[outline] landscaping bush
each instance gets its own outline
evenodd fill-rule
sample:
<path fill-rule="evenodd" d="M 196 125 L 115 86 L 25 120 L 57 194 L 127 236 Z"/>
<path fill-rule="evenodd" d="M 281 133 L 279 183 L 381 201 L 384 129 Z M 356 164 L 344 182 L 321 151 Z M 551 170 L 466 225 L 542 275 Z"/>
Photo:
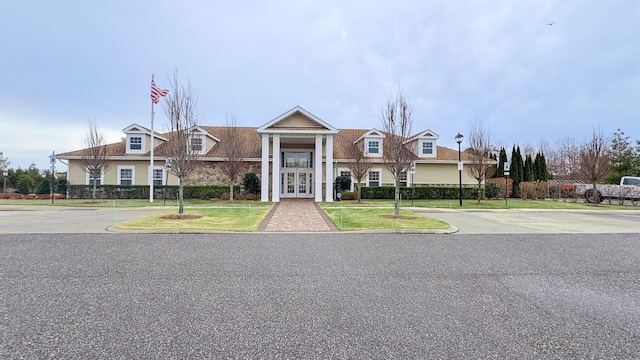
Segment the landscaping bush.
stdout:
<path fill-rule="evenodd" d="M 49 180 L 45 178 L 45 179 L 41 181 L 36 192 L 36 194 L 40 195 L 43 194 L 50 194 L 51 192 L 50 180 Z"/>
<path fill-rule="evenodd" d="M 16 192 L 20 194 L 24 194 L 25 195 L 31 193 L 31 189 L 32 189 L 34 185 L 34 181 L 33 180 L 30 176 L 26 175 L 21 175 L 17 183 Z"/>
<path fill-rule="evenodd" d="M 401 187 L 401 198 L 404 199 L 417 199 L 459 199 L 459 187 L 443 187 L 421 186 L 416 187 Z M 395 193 L 395 188 L 392 186 L 383 186 L 379 187 L 362 187 L 361 193 L 362 199 L 394 199 Z M 477 199 L 477 188 L 463 187 L 463 199 Z"/>
<path fill-rule="evenodd" d="M 485 194 L 486 198 L 490 199 L 494 199 L 499 197 L 502 191 L 500 186 L 495 183 L 491 182 L 489 182 L 485 184 Z"/>
<path fill-rule="evenodd" d="M 342 193 L 350 190 L 351 186 L 351 178 L 348 176 L 337 176 L 335 180 L 334 186 L 337 193 Z"/>
<path fill-rule="evenodd" d="M 246 193 L 253 194 L 259 194 L 261 191 L 261 182 L 257 175 L 254 173 L 248 173 L 244 175 L 243 184 L 244 190 Z"/>
<path fill-rule="evenodd" d="M 342 196 L 341 200 L 357 200 L 357 192 L 350 192 L 346 191 L 348 192 L 341 192 Z"/>
<path fill-rule="evenodd" d="M 100 199 L 149 199 L 149 186 L 143 185 L 119 186 L 121 185 L 102 185 L 97 187 L 96 197 Z M 229 185 L 208 185 L 204 186 L 184 186 L 184 199 L 207 199 L 220 198 L 225 192 L 228 193 L 229 189 Z M 88 185 L 71 185 L 68 187 L 69 193 L 69 198 L 76 199 L 87 199 L 91 198 L 92 187 Z M 166 194 L 164 186 L 159 186 L 154 188 L 155 196 L 156 199 L 161 199 L 166 196 L 167 199 L 173 199 L 177 198 L 178 186 L 166 186 Z M 237 185 L 234 188 L 234 194 L 238 194 L 241 186 Z"/>

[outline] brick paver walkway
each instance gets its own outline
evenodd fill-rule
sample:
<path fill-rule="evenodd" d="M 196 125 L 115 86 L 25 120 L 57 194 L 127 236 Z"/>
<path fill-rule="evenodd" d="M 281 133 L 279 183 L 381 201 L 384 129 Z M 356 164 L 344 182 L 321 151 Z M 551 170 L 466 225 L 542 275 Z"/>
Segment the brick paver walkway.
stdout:
<path fill-rule="evenodd" d="M 336 227 L 328 218 L 313 200 L 305 199 L 281 199 L 281 200 L 258 228 L 258 231 L 275 232 L 324 232 L 337 231 Z"/>

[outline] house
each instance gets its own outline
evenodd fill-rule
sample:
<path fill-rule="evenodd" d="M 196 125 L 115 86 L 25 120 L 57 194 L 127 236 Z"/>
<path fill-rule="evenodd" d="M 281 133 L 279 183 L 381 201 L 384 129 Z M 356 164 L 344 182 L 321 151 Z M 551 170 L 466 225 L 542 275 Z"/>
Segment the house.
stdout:
<path fill-rule="evenodd" d="M 382 156 L 387 135 L 382 131 L 375 129 L 338 129 L 304 109 L 297 106 L 259 127 L 238 127 L 239 144 L 245 147 L 242 173 L 253 172 L 261 177 L 261 201 L 279 201 L 283 198 L 311 198 L 317 202 L 333 200 L 333 184 L 336 176 L 351 176 L 343 144 L 347 141 L 363 142 L 363 148 L 371 163 L 371 168 L 364 182 L 366 186 L 393 185 L 393 177 L 385 168 Z M 165 169 L 165 158 L 166 148 L 169 144 L 169 134 L 156 132 L 137 124 L 133 124 L 122 130 L 125 135 L 119 143 L 108 144 L 108 166 L 98 179 L 92 179 L 82 164 L 83 149 L 59 154 L 58 158 L 68 160 L 68 179 L 71 185 L 92 184 L 94 180 L 99 184 L 128 185 L 148 185 L 151 178 L 155 186 L 177 185 L 177 179 Z M 428 128 L 404 141 L 414 156 L 413 169 L 401 180 L 405 186 L 458 185 L 458 151 L 437 145 L 440 136 Z M 189 143 L 192 149 L 199 152 L 201 165 L 196 173 L 187 181 L 191 184 L 227 184 L 225 177 L 219 165 L 224 159 L 218 145 L 224 126 L 198 126 L 191 131 Z M 466 185 L 477 184 L 476 180 L 463 171 L 462 182 Z M 150 146 L 152 135 L 154 146 L 154 164 L 150 172 Z M 462 154 L 464 162 L 469 160 L 468 154 Z"/>

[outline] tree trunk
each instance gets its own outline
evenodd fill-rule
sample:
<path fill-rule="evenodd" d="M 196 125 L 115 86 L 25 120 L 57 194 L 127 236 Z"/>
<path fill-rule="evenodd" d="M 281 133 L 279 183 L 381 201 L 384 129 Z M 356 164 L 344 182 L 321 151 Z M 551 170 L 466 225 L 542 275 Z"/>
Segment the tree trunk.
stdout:
<path fill-rule="evenodd" d="M 482 185 L 480 181 L 478 183 L 478 188 L 477 203 L 479 204 L 481 203 L 482 193 Z"/>
<path fill-rule="evenodd" d="M 359 182 L 356 184 L 357 188 L 357 202 L 360 203 L 361 201 L 361 183 Z"/>
<path fill-rule="evenodd" d="M 184 186 L 182 177 L 179 177 L 179 189 L 178 193 L 179 203 L 179 215 L 181 218 L 184 212 L 184 203 L 183 186 L 183 184 Z"/>
<path fill-rule="evenodd" d="M 97 186 L 96 181 L 94 176 L 94 179 L 92 191 L 92 202 L 96 203 L 96 198 Z"/>
<path fill-rule="evenodd" d="M 399 216 L 399 212 L 400 192 L 400 182 L 398 177 L 395 182 L 395 197 L 394 212 L 394 216 L 397 217 Z"/>
<path fill-rule="evenodd" d="M 234 202 L 233 181 L 230 185 L 230 202 L 232 203 Z"/>

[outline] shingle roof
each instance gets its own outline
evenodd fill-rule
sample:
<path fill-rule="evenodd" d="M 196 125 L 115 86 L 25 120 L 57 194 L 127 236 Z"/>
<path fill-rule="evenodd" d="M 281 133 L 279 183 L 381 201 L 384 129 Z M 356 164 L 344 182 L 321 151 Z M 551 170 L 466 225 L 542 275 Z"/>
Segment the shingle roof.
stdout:
<path fill-rule="evenodd" d="M 260 158 L 262 145 L 260 136 L 254 127 L 237 127 L 239 135 L 243 140 L 237 142 L 244 147 L 246 158 Z M 334 159 L 344 159 L 344 144 L 347 142 L 353 142 L 372 129 L 340 129 L 334 138 Z M 142 154 L 126 154 L 126 140 L 107 145 L 110 156 L 134 157 L 149 156 L 149 152 Z M 436 158 L 415 158 L 417 159 L 446 161 L 458 161 L 458 151 L 437 145 Z M 217 139 L 222 139 L 224 126 L 199 126 Z M 204 157 L 222 157 L 221 148 L 215 145 Z M 82 156 L 84 149 L 57 154 L 57 156 L 62 157 L 69 157 Z M 164 156 L 167 143 L 165 142 L 158 145 L 153 154 L 160 157 Z M 463 160 L 471 160 L 471 154 L 462 153 Z M 158 133 L 159 136 L 169 138 L 170 133 Z"/>

